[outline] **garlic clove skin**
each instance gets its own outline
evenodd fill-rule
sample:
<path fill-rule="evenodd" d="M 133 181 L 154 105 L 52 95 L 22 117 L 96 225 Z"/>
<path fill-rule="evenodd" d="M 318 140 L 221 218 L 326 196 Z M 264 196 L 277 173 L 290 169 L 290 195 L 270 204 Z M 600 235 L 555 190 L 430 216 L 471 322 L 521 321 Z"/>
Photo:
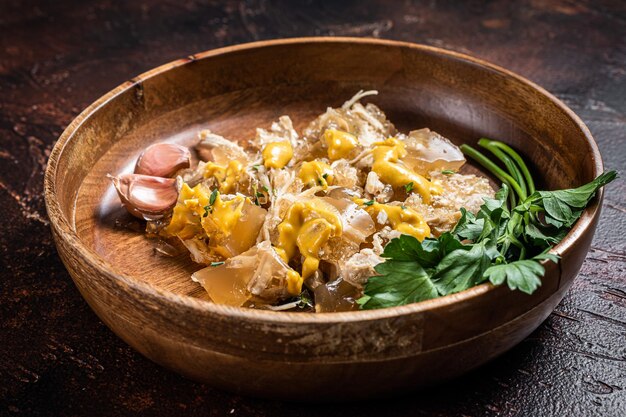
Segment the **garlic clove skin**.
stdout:
<path fill-rule="evenodd" d="M 108 175 L 114 185 L 122 203 L 129 213 L 138 218 L 146 220 L 155 220 L 161 218 L 172 209 L 176 205 L 178 197 L 178 180 L 171 178 L 165 178 L 136 174 L 123 174 L 116 177 Z"/>
<path fill-rule="evenodd" d="M 181 169 L 190 167 L 191 159 L 191 154 L 188 148 L 180 145 L 169 143 L 158 143 L 152 145 L 145 149 L 138 159 L 133 173 L 158 177 L 170 177 Z"/>

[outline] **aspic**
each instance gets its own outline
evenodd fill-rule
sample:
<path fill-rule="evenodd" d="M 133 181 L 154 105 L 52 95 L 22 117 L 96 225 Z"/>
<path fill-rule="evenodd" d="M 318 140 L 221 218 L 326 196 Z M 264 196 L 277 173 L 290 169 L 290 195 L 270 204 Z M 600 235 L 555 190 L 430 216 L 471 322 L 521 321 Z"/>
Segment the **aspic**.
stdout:
<path fill-rule="evenodd" d="M 288 116 L 282 116 L 267 129 L 258 128 L 255 137 L 244 143 L 238 143 L 203 129 L 193 150 L 172 143 L 158 143 L 146 148 L 137 161 L 134 173 L 110 177 L 129 213 L 146 221 L 146 237 L 179 242 L 187 248 L 193 261 L 205 266 L 190 277 L 205 288 L 213 302 L 261 309 L 330 312 L 389 307 L 425 300 L 461 291 L 488 280 L 497 285 L 507 283 L 511 289 L 534 292 L 544 271 L 541 262 L 559 260 L 546 252 L 564 236 L 598 188 L 615 178 L 613 171 L 578 189 L 552 192 L 537 191 L 531 174 L 522 159 L 513 149 L 500 142 L 483 139 L 478 144 L 493 154 L 497 163 L 465 144 L 461 149 L 436 132 L 422 128 L 405 133 L 399 132 L 376 105 L 359 101 L 378 92 L 374 91 L 361 91 L 338 108 L 329 108 L 299 133 Z M 496 194 L 487 177 L 460 172 L 466 162 L 464 153 L 479 162 L 503 184 Z"/>

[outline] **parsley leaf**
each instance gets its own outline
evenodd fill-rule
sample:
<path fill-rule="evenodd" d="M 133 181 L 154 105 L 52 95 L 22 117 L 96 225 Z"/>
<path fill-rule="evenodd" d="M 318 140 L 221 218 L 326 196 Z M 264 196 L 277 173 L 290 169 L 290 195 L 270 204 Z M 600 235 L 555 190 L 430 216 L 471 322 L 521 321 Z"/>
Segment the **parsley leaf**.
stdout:
<path fill-rule="evenodd" d="M 528 223 L 524 230 L 524 239 L 529 243 L 539 247 L 548 247 L 559 243 L 564 238 L 567 233 L 567 229 L 560 230 L 537 223 Z"/>
<path fill-rule="evenodd" d="M 554 255 L 545 253 L 537 256 L 531 259 L 519 260 L 506 264 L 494 265 L 488 268 L 484 273 L 486 278 L 494 285 L 502 285 L 505 281 L 511 290 L 518 290 L 531 295 L 541 284 L 541 278 L 545 273 L 545 268 L 541 265 L 540 261 L 545 259 L 557 262 L 559 258 Z"/>
<path fill-rule="evenodd" d="M 597 190 L 615 179 L 618 174 L 614 171 L 610 171 L 604 173 L 589 183 L 574 189 L 570 189 L 554 191 L 539 191 L 530 196 L 530 200 L 538 200 L 537 204 L 541 206 L 545 209 L 545 222 L 556 227 L 571 227 L 580 216 L 588 203 L 595 194 Z"/>
<path fill-rule="evenodd" d="M 413 303 L 437 297 L 438 293 L 430 279 L 428 273 L 415 261 L 407 261 L 389 260 L 379 264 L 374 268 L 379 275 L 369 278 L 364 292 L 364 296 L 357 301 L 362 309 L 373 309 L 389 307 Z"/>
<path fill-rule="evenodd" d="M 410 262 L 413 261 L 418 262 L 422 267 L 427 268 L 434 267 L 438 262 L 440 258 L 439 253 L 439 244 L 438 240 L 432 239 L 425 239 L 422 243 L 412 236 L 403 234 L 396 238 L 391 240 L 385 247 L 381 256 L 385 258 L 389 258 L 393 260 Z"/>
<path fill-rule="evenodd" d="M 546 271 L 541 264 L 533 260 L 520 260 L 507 264 L 493 265 L 485 271 L 485 275 L 493 285 L 501 285 L 506 281 L 511 290 L 518 289 L 530 295 L 542 284 L 540 279 Z"/>
<path fill-rule="evenodd" d="M 470 248 L 463 245 L 449 233 L 444 233 L 437 239 L 426 239 L 422 242 L 409 235 L 402 235 L 391 240 L 385 247 L 382 257 L 387 258 L 385 262 L 378 264 L 375 269 L 379 276 L 370 277 L 365 287 L 364 296 L 358 302 L 362 309 L 368 309 L 381 308 L 417 302 L 445 295 L 442 291 L 447 291 L 442 282 L 439 289 L 433 278 L 437 266 L 444 264 L 443 260 L 453 258 L 463 258 L 462 254 Z"/>
<path fill-rule="evenodd" d="M 408 195 L 412 191 L 414 187 L 414 183 L 412 182 L 410 182 L 405 185 L 404 186 L 405 191 Z"/>
<path fill-rule="evenodd" d="M 450 253 L 458 249 L 465 250 L 469 250 L 471 246 L 469 245 L 465 245 L 457 239 L 449 232 L 445 232 L 437 239 L 439 252 L 441 258 L 445 257 Z"/>
<path fill-rule="evenodd" d="M 443 170 L 440 172 L 444 175 L 452 175 L 456 173 L 455 171 L 451 170 Z"/>
<path fill-rule="evenodd" d="M 485 240 L 480 243 L 473 245 L 470 250 L 455 250 L 449 253 L 440 261 L 432 278 L 439 295 L 446 295 L 464 290 L 476 285 L 484 280 L 484 272 L 490 265 L 492 259 L 498 254 L 490 240 Z"/>
<path fill-rule="evenodd" d="M 461 217 L 454 228 L 451 233 L 456 236 L 460 240 L 466 239 L 474 241 L 481 235 L 484 225 L 484 219 L 477 219 L 473 213 L 469 212 L 464 208 L 459 209 L 462 213 Z"/>

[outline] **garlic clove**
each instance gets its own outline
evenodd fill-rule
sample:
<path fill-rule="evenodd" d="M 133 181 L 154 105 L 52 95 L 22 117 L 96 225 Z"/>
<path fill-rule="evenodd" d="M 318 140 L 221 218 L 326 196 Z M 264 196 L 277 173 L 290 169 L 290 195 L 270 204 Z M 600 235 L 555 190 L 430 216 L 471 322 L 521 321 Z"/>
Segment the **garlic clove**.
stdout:
<path fill-rule="evenodd" d="M 189 149 L 180 145 L 169 143 L 159 143 L 148 146 L 140 156 L 137 161 L 134 173 L 159 177 L 170 177 L 179 170 L 185 168 L 189 168 L 191 160 L 191 155 Z"/>
<path fill-rule="evenodd" d="M 116 189 L 122 203 L 130 214 L 141 219 L 150 220 L 160 219 L 176 205 L 178 197 L 178 188 L 177 179 L 156 177 L 138 174 L 124 174 L 116 177 L 108 175 Z"/>

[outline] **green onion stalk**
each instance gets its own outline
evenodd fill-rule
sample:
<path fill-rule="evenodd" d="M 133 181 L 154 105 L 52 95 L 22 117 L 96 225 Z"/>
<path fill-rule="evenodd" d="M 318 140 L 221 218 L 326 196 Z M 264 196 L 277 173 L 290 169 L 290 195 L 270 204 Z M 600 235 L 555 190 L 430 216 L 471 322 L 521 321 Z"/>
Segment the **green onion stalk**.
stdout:
<path fill-rule="evenodd" d="M 511 232 L 521 226 L 523 222 L 528 223 L 530 214 L 526 211 L 524 216 L 513 209 L 523 203 L 535 192 L 535 183 L 528 169 L 521 156 L 509 146 L 501 142 L 482 138 L 478 142 L 479 146 L 493 154 L 504 166 L 499 166 L 477 149 L 465 144 L 460 147 L 462 152 L 477 162 L 502 182 L 508 186 L 511 191 L 508 195 L 511 215 L 511 219 L 507 225 Z M 506 253 L 511 243 L 520 250 L 519 259 L 524 259 L 526 255 L 525 245 L 517 239 L 510 239 L 515 233 L 508 233 L 502 236 L 500 243 Z"/>

